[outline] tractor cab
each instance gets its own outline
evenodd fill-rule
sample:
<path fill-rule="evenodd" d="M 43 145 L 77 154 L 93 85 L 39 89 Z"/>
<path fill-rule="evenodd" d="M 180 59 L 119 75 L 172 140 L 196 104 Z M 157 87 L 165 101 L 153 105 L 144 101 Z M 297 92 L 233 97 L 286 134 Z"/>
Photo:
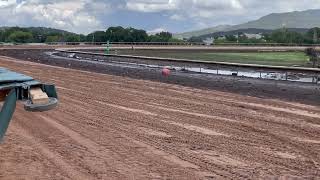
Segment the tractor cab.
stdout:
<path fill-rule="evenodd" d="M 54 85 L 44 84 L 40 82 L 35 80 L 31 77 L 21 74 L 14 72 L 4 68 L 0 68 L 0 109 L 1 107 L 0 116 L 0 142 L 2 141 L 14 113 L 16 106 L 16 101 L 22 101 L 24 104 L 24 108 L 26 111 L 39 112 L 47 111 L 52 109 L 56 107 L 58 103 L 58 98 L 56 90 Z"/>

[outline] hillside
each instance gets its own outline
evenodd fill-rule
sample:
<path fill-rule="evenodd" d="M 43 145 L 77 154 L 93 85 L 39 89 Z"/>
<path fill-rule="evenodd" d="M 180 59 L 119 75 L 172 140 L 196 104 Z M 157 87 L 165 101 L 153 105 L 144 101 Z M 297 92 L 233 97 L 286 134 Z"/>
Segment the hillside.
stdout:
<path fill-rule="evenodd" d="M 40 27 L 0 27 L 0 42 L 5 42 L 26 43 L 41 43 L 45 42 L 64 41 L 77 41 L 78 37 L 80 36 L 74 33 L 62 30 L 52 28 Z"/>
<path fill-rule="evenodd" d="M 230 35 L 238 35 L 239 33 L 252 34 L 270 34 L 275 30 L 265 29 L 250 28 L 246 29 L 240 29 L 228 31 L 221 31 L 212 33 L 199 36 L 197 37 L 201 37 L 199 38 L 203 39 L 215 37 Z M 305 33 L 310 29 L 298 28 L 288 28 L 287 30 L 291 32 Z"/>
<path fill-rule="evenodd" d="M 315 27 L 320 27 L 320 19 L 319 21 L 320 13 L 320 9 L 316 9 L 318 10 L 297 11 L 285 13 L 274 13 L 263 17 L 257 20 L 242 24 L 230 27 L 229 29 L 232 30 L 249 28 L 268 29 L 278 29 L 283 27 L 290 28 L 305 28 L 309 29 Z"/>
<path fill-rule="evenodd" d="M 260 29 L 271 30 L 278 29 L 283 27 L 290 28 L 294 28 L 309 29 L 315 27 L 320 27 L 320 19 L 319 21 L 320 13 L 320 9 L 313 9 L 315 10 L 298 11 L 283 13 L 273 13 L 263 17 L 257 20 L 252 21 L 242 24 L 231 26 L 222 26 L 223 28 L 218 30 L 215 27 L 197 31 L 183 33 L 174 35 L 175 37 L 182 38 L 188 38 L 192 36 L 201 36 L 218 32 L 227 31 L 232 31 L 242 29 Z"/>
<path fill-rule="evenodd" d="M 220 32 L 225 30 L 233 26 L 227 25 L 220 25 L 215 27 L 200 30 L 198 31 L 187 32 L 178 34 L 175 34 L 174 37 L 179 39 L 188 38 L 195 36 L 199 36 L 212 33 L 216 32 Z"/>
<path fill-rule="evenodd" d="M 37 32 L 41 33 L 42 34 L 54 34 L 52 33 L 61 34 L 76 34 L 74 33 L 63 30 L 53 28 L 41 27 L 11 27 L 3 26 L 5 27 L 0 27 L 0 31 L 2 31 L 12 29 L 18 29 L 16 30 L 20 29 L 24 31 Z"/>

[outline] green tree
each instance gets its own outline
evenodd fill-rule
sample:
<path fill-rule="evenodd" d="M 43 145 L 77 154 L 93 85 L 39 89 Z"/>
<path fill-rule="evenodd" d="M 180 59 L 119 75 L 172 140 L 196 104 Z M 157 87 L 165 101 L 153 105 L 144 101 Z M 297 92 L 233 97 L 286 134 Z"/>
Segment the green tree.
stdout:
<path fill-rule="evenodd" d="M 148 37 L 148 41 L 151 42 L 161 42 L 162 40 L 160 36 L 155 35 L 151 35 Z"/>
<path fill-rule="evenodd" d="M 8 39 L 10 42 L 23 43 L 27 43 L 32 42 L 32 37 L 33 39 L 32 33 L 28 32 L 18 31 L 14 31 L 16 32 L 11 33 L 8 38 Z"/>
<path fill-rule="evenodd" d="M 5 40 L 4 31 L 2 30 L 0 30 L 0 42 L 4 42 Z"/>
<path fill-rule="evenodd" d="M 183 40 L 175 38 L 170 38 L 168 42 L 185 42 Z"/>
<path fill-rule="evenodd" d="M 111 27 L 106 30 L 106 39 L 113 42 L 146 42 L 148 38 L 146 31 L 133 28 L 124 28 L 120 26 L 116 27 Z"/>
<path fill-rule="evenodd" d="M 289 31 L 286 29 L 280 29 L 282 30 L 277 30 L 272 33 L 270 37 L 273 42 L 280 43 L 294 43 L 299 44 L 303 43 L 305 38 L 304 37 L 303 35 L 297 32 Z"/>
<path fill-rule="evenodd" d="M 59 42 L 59 36 L 55 35 L 51 36 L 47 36 L 45 42 L 49 43 L 54 42 Z"/>
<path fill-rule="evenodd" d="M 226 35 L 225 38 L 227 42 L 237 42 L 237 37 L 236 37 L 233 35 Z"/>
<path fill-rule="evenodd" d="M 308 43 L 320 43 L 320 28 L 316 27 L 314 28 L 313 28 L 309 30 L 308 31 L 305 36 L 305 42 Z"/>
<path fill-rule="evenodd" d="M 88 42 L 106 42 L 107 40 L 106 33 L 103 31 L 95 31 L 95 32 L 88 34 L 87 39 Z"/>
<path fill-rule="evenodd" d="M 151 42 L 167 42 L 171 41 L 172 37 L 173 37 L 171 33 L 169 32 L 162 32 L 158 33 L 154 35 L 149 36 L 148 41 Z"/>
<path fill-rule="evenodd" d="M 246 43 L 250 42 L 248 37 L 243 33 L 238 33 L 238 42 L 241 43 Z"/>
<path fill-rule="evenodd" d="M 203 42 L 202 38 L 200 37 L 196 37 L 195 36 L 191 37 L 189 40 L 188 38 L 188 42 L 194 42 L 198 43 L 199 42 Z"/>
<path fill-rule="evenodd" d="M 120 26 L 116 27 L 111 27 L 106 30 L 106 36 L 109 41 L 116 42 L 124 42 L 124 39 L 127 33 L 126 33 L 124 28 Z"/>
<path fill-rule="evenodd" d="M 128 39 L 125 40 L 128 42 L 146 42 L 148 38 L 148 35 L 145 30 L 140 30 L 132 28 L 128 28 L 130 29 L 126 29 L 128 33 L 127 33 L 128 35 Z"/>
<path fill-rule="evenodd" d="M 171 39 L 173 35 L 169 32 L 159 32 L 161 33 L 157 34 L 160 38 L 166 42 L 170 40 Z"/>
<path fill-rule="evenodd" d="M 80 42 L 84 42 L 88 39 L 85 39 L 88 37 L 84 36 L 86 35 L 80 34 L 79 39 L 80 37 Z"/>
<path fill-rule="evenodd" d="M 265 41 L 269 43 L 273 43 L 271 36 L 271 34 L 265 33 L 263 33 L 262 36 Z"/>
<path fill-rule="evenodd" d="M 67 36 L 66 34 L 65 40 L 68 42 L 80 42 L 80 36 L 75 34 L 68 34 Z"/>
<path fill-rule="evenodd" d="M 310 61 L 312 62 L 314 68 L 316 65 L 319 61 L 319 55 L 316 49 L 314 48 L 307 48 L 305 51 L 306 55 L 310 57 Z"/>

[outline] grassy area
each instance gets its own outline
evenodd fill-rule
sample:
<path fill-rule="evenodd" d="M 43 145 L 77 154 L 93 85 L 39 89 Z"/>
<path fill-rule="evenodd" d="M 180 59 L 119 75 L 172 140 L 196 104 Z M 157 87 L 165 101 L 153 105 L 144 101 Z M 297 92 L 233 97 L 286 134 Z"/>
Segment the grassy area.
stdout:
<path fill-rule="evenodd" d="M 122 50 L 117 53 L 120 54 L 135 55 L 144 56 L 161 57 L 172 58 L 176 58 L 198 60 L 212 61 L 227 62 L 239 63 L 256 64 L 268 65 L 287 66 L 295 66 L 293 65 L 302 66 L 309 66 L 308 61 L 309 63 L 309 58 L 302 52 L 260 52 L 236 53 L 232 52 L 228 53 L 212 52 L 200 52 L 190 51 L 192 52 L 184 51 L 173 51 L 165 50 L 167 51 L 162 50 L 158 51 L 145 50 L 125 51 Z"/>
<path fill-rule="evenodd" d="M 264 52 L 262 53 L 207 53 L 199 55 L 199 58 L 205 60 L 211 60 L 229 62 L 245 63 L 252 64 L 276 65 L 291 66 L 293 65 L 306 66 L 310 58 L 303 53 L 301 52 Z"/>

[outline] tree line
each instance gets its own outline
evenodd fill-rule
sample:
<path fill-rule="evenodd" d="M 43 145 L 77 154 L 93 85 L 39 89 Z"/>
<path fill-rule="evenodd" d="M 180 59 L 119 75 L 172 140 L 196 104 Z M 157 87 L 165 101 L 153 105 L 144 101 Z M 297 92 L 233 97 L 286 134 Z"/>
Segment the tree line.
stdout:
<path fill-rule="evenodd" d="M 0 29 L 0 42 L 23 43 L 39 43 L 62 42 L 108 42 L 106 41 L 115 42 L 180 42 L 181 40 L 173 38 L 173 35 L 169 32 L 162 32 L 152 35 L 148 35 L 148 33 L 144 30 L 137 29 L 133 28 L 124 28 L 119 26 L 117 27 L 111 27 L 104 31 L 96 31 L 91 33 L 87 35 L 71 33 L 66 31 L 48 28 L 22 28 L 18 27 L 4 28 Z"/>
<path fill-rule="evenodd" d="M 214 43 L 274 43 L 295 44 L 320 44 L 320 28 L 316 27 L 315 28 L 309 29 L 306 33 L 302 33 L 293 31 L 291 31 L 285 28 L 276 30 L 270 33 L 265 33 L 261 35 L 261 38 L 251 38 L 247 37 L 245 33 L 241 33 L 241 32 L 236 35 L 228 35 L 221 37 L 214 37 Z M 197 42 L 204 40 L 198 37 L 193 37 L 189 39 L 189 41 L 194 42 L 199 41 Z"/>
<path fill-rule="evenodd" d="M 61 30 L 49 28 L 36 27 L 26 28 L 16 27 L 0 28 L 0 42 L 23 43 L 39 43 L 62 42 L 108 42 L 106 41 L 115 42 L 182 42 L 186 41 L 191 42 L 201 42 L 204 40 L 199 37 L 193 37 L 187 40 L 183 40 L 175 39 L 170 32 L 161 32 L 156 34 L 150 35 L 144 30 L 132 28 L 124 28 L 120 26 L 116 27 L 111 27 L 104 31 L 96 31 L 86 35 L 73 33 Z M 277 30 L 270 33 L 263 33 L 261 38 L 248 38 L 245 33 L 239 33 L 236 35 L 226 35 L 222 37 L 214 37 L 214 43 L 274 43 L 297 44 L 320 44 L 320 28 L 313 28 L 304 33 L 292 31 L 285 28 Z"/>

